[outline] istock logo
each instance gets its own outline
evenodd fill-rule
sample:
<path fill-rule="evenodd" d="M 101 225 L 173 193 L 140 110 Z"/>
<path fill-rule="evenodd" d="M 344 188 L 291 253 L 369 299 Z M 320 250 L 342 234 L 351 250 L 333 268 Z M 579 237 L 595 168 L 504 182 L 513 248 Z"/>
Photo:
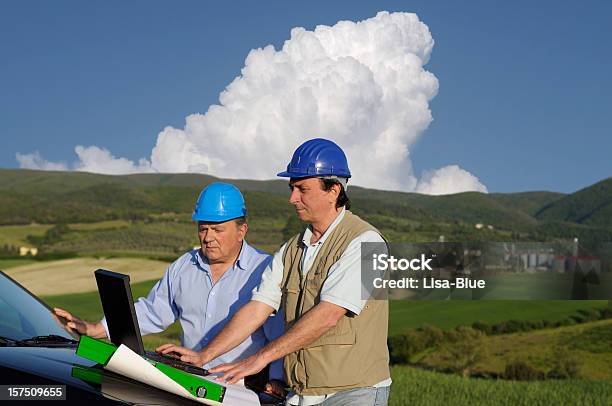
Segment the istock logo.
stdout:
<path fill-rule="evenodd" d="M 431 271 L 432 269 L 429 264 L 432 260 L 432 258 L 426 258 L 425 254 L 421 254 L 420 258 L 407 259 L 405 258 L 396 258 L 392 255 L 384 254 L 373 254 L 373 269 L 382 271 L 391 270 L 399 270 L 403 271 L 407 270 L 420 271 L 427 270 Z"/>

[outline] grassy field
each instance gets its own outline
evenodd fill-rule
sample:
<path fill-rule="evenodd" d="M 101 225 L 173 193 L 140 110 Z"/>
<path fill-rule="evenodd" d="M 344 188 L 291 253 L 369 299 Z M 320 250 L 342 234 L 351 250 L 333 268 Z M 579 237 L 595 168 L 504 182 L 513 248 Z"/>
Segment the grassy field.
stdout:
<path fill-rule="evenodd" d="M 32 246 L 25 239 L 29 235 L 41 236 L 54 225 L 46 224 L 31 224 L 29 225 L 8 225 L 0 226 L 0 245 L 5 245 L 5 244 L 17 246 Z"/>
<path fill-rule="evenodd" d="M 33 262 L 28 264 L 9 268 L 5 272 L 38 296 L 86 292 L 97 291 L 97 286 L 92 272 L 99 268 L 103 268 L 130 275 L 131 281 L 136 282 L 146 281 L 161 277 L 168 265 L 167 262 L 153 260 L 142 258 L 73 258 L 64 260 Z"/>
<path fill-rule="evenodd" d="M 525 362 L 540 371 L 546 373 L 554 369 L 559 359 L 570 361 L 578 367 L 577 377 L 592 380 L 606 380 L 612 382 L 612 320 L 603 320 L 575 325 L 550 329 L 536 330 L 527 332 L 484 337 L 479 343 L 477 350 L 481 357 L 473 368 L 476 373 L 492 376 L 503 373 L 507 364 L 517 361 Z M 417 362 L 428 369 L 445 370 L 450 367 L 448 355 L 443 351 L 426 351 L 419 357 L 415 357 Z"/>
<path fill-rule="evenodd" d="M 531 406 L 550 405 L 612 405 L 612 383 L 604 381 L 569 380 L 554 380 L 533 382 L 497 381 L 462 378 L 458 376 L 431 372 L 404 366 L 394 366 L 391 372 L 393 381 L 389 405 L 391 406 L 468 405 L 527 405 Z"/>
<path fill-rule="evenodd" d="M 15 267 L 31 264 L 36 262 L 35 260 L 28 258 L 20 258 L 18 259 L 0 259 L 0 270 L 4 270 Z"/>
<path fill-rule="evenodd" d="M 125 220 L 110 220 L 106 221 L 103 221 L 91 223 L 75 223 L 67 225 L 72 229 L 82 231 L 89 230 L 93 230 L 110 229 L 121 228 L 129 226 L 132 222 Z"/>
<path fill-rule="evenodd" d="M 159 217 L 154 222 L 144 221 L 110 220 L 91 223 L 77 223 L 67 224 L 68 231 L 55 238 L 50 245 L 47 241 L 42 248 L 47 252 L 68 252 L 91 256 L 111 253 L 115 256 L 126 254 L 154 257 L 161 256 L 176 257 L 189 248 L 198 244 L 195 226 L 188 214 L 179 215 L 173 214 L 165 217 Z M 286 222 L 285 218 L 260 217 L 249 220 L 249 231 L 246 239 L 257 248 L 270 252 L 277 251 L 283 240 L 282 230 Z M 33 246 L 27 239 L 28 235 L 40 237 L 54 225 L 32 224 L 28 225 L 0 226 L 0 246 L 7 244 L 15 246 Z"/>
<path fill-rule="evenodd" d="M 578 309 L 587 309 L 595 307 L 606 307 L 607 301 L 527 301 L 494 300 L 490 301 L 390 301 L 389 335 L 396 335 L 406 330 L 428 324 L 436 326 L 446 330 L 451 329 L 459 325 L 470 325 L 475 321 L 482 321 L 491 324 L 509 320 L 542 320 L 557 321 L 575 313 Z"/>
<path fill-rule="evenodd" d="M 391 301 L 390 306 L 389 335 L 396 335 L 405 330 L 427 324 L 433 325 L 445 329 L 450 329 L 460 324 L 469 325 L 478 320 L 493 323 L 511 319 L 524 320 L 540 320 L 545 319 L 553 321 L 559 320 L 575 313 L 577 310 L 605 306 L 607 302 L 597 301 L 482 301 L 478 302 L 454 301 L 412 302 L 404 301 Z M 102 318 L 102 311 L 97 292 L 87 292 L 85 293 L 45 296 L 45 300 L 52 305 L 71 309 L 85 319 L 94 320 Z M 132 290 L 134 297 L 145 296 L 156 281 L 152 280 L 132 284 Z"/>

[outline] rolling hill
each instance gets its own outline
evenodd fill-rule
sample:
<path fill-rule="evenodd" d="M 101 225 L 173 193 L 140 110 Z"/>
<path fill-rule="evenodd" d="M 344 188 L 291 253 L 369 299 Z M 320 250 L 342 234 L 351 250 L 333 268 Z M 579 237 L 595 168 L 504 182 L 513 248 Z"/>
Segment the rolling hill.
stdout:
<path fill-rule="evenodd" d="M 612 227 L 612 177 L 571 194 L 552 201 L 539 209 L 535 214 L 536 218 L 547 221 L 561 221 L 570 222 L 587 225 L 594 225 Z"/>
<path fill-rule="evenodd" d="M 583 241 L 593 244 L 603 241 L 612 241 L 612 178 L 568 195 L 551 192 L 496 193 L 492 194 L 469 192 L 443 196 L 431 196 L 412 193 L 382 191 L 353 186 L 349 187 L 349 195 L 353 203 L 353 210 L 388 234 L 391 241 L 432 241 L 444 234 L 448 241 L 455 240 L 537 241 L 578 236 Z M 189 222 L 194 200 L 203 186 L 218 179 L 210 176 L 197 174 L 143 174 L 116 176 L 74 172 L 57 172 L 11 169 L 0 169 L 0 225 L 27 224 L 89 223 L 113 220 L 121 220 L 146 222 L 159 221 Z M 243 190 L 254 225 L 262 237 L 273 223 L 276 235 L 280 237 L 280 228 L 297 226 L 290 221 L 294 211 L 287 202 L 287 185 L 285 180 L 229 180 Z M 493 226 L 478 230 L 474 228 L 476 223 Z M 280 242 L 275 237 L 268 242 L 271 247 Z"/>

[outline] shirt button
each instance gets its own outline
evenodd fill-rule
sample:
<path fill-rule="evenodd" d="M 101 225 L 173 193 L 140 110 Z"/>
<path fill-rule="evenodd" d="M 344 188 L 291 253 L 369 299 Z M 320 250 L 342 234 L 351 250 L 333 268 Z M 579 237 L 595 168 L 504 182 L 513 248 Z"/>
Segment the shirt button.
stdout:
<path fill-rule="evenodd" d="M 210 318 L 213 316 L 211 314 L 207 314 L 207 317 Z"/>
<path fill-rule="evenodd" d="M 211 292 L 211 295 L 214 296 L 215 294 L 215 292 Z"/>

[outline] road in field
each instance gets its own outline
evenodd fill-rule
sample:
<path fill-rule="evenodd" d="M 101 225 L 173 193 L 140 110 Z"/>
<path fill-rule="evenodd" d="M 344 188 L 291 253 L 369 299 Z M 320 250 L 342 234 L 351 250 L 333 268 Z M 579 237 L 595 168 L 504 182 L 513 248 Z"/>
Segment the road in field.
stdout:
<path fill-rule="evenodd" d="M 86 258 L 75 258 L 62 260 L 38 262 L 26 265 L 10 268 L 5 271 L 8 275 L 26 287 L 30 291 L 39 296 L 45 296 L 84 292 L 97 291 L 97 287 L 93 273 L 96 269 L 101 268 L 130 275 L 131 283 L 159 279 L 169 264 L 165 262 L 153 260 L 136 258 L 114 258 L 108 259 Z"/>

